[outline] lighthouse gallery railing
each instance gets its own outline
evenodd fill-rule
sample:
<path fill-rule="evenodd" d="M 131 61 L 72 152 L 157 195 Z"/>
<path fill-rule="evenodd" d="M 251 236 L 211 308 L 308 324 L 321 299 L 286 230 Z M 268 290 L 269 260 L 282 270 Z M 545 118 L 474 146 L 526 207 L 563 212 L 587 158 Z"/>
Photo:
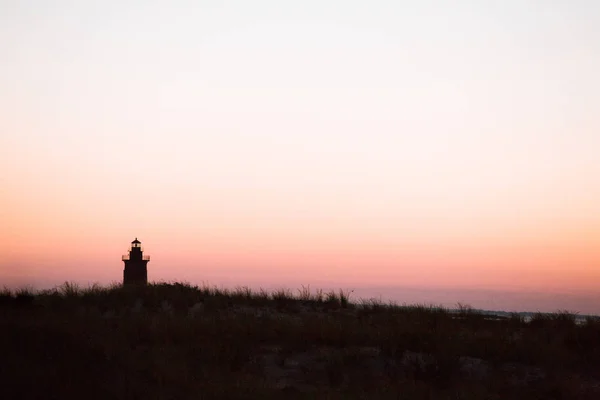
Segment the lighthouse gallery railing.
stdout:
<path fill-rule="evenodd" d="M 123 255 L 122 257 L 122 261 L 126 261 L 130 260 L 130 255 Z M 142 260 L 146 261 L 150 261 L 150 256 L 146 255 L 145 254 L 142 258 Z"/>

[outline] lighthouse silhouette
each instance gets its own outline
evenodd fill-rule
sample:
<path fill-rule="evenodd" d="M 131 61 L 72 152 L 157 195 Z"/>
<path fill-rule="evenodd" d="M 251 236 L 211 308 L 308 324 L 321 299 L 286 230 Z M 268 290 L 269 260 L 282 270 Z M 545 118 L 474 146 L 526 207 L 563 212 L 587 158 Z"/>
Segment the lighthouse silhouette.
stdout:
<path fill-rule="evenodd" d="M 150 256 L 144 256 L 140 241 L 136 237 L 134 241 L 131 242 L 131 247 L 128 254 L 122 256 L 122 261 L 124 262 L 123 283 L 125 285 L 133 285 L 131 284 L 143 285 L 147 285 L 147 264 L 150 260 Z"/>

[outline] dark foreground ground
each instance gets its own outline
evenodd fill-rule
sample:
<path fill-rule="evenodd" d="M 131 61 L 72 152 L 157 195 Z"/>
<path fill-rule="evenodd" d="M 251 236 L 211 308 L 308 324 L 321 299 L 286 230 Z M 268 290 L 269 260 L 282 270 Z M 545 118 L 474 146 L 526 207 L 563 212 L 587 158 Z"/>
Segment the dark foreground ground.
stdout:
<path fill-rule="evenodd" d="M 289 292 L 253 292 L 245 288 L 229 291 L 178 284 L 156 284 L 138 288 L 93 288 L 82 290 L 68 283 L 54 290 L 39 293 L 6 291 L 0 294 L 0 398 L 11 399 L 415 399 L 600 399 L 600 318 L 588 318 L 578 325 L 574 316 L 566 313 L 536 315 L 527 323 L 519 316 L 493 319 L 463 306 L 459 312 L 426 306 L 393 306 L 374 302 L 350 303 L 346 293 L 311 293 L 306 287 L 294 294 Z"/>

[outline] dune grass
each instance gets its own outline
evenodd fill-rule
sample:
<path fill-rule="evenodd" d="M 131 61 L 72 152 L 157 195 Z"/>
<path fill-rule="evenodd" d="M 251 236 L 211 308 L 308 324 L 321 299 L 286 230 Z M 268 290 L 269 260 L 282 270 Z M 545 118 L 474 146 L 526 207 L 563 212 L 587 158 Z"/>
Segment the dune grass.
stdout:
<path fill-rule="evenodd" d="M 594 379 L 600 380 L 600 318 L 589 317 L 582 323 L 576 323 L 576 315 L 564 311 L 551 314 L 536 314 L 527 322 L 518 313 L 505 318 L 492 318 L 462 304 L 456 311 L 433 305 L 400 305 L 372 300 L 352 300 L 350 291 L 325 292 L 304 287 L 295 292 L 285 289 L 269 291 L 240 287 L 230 290 L 184 283 L 161 283 L 129 287 L 119 286 L 82 288 L 71 282 L 54 289 L 36 292 L 30 289 L 0 291 L 0 374 L 5 382 L 0 390 L 11 398 L 247 399 L 304 398 L 351 399 L 386 398 L 419 399 L 575 399 L 600 398 Z M 261 366 L 261 354 L 270 351 L 283 361 L 286 355 L 305 354 L 316 349 L 324 353 L 314 367 L 302 372 L 308 390 L 277 388 Z M 482 378 L 470 379 L 459 372 L 464 358 L 486 361 L 490 372 Z M 543 377 L 515 385 L 515 372 L 518 368 L 543 372 Z M 365 351 L 376 351 L 382 361 L 377 374 L 365 366 L 376 358 L 364 356 Z M 416 356 L 408 368 L 398 366 L 411 354 L 426 355 L 432 361 L 425 364 Z"/>

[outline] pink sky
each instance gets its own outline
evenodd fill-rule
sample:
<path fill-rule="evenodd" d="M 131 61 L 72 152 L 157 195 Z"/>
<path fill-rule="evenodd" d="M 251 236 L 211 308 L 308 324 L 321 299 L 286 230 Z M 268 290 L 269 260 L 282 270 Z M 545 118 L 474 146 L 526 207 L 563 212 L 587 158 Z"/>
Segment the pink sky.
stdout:
<path fill-rule="evenodd" d="M 542 8 L 534 1 L 506 1 L 501 8 L 467 0 L 459 6 L 390 2 L 358 3 L 339 1 L 304 1 L 302 7 L 270 2 L 207 2 L 201 6 L 182 1 L 141 5 L 126 1 L 106 1 L 100 6 L 61 3 L 28 8 L 14 1 L 0 4 L 0 211 L 0 285 L 46 287 L 69 280 L 81 283 L 121 281 L 123 267 L 120 257 L 136 235 L 152 258 L 149 267 L 150 280 L 183 280 L 223 285 L 356 288 L 361 295 L 411 302 L 468 302 L 476 307 L 515 310 L 570 310 L 600 314 L 600 165 L 597 160 L 600 143 L 600 77 L 600 6 L 585 1 L 555 2 Z"/>

